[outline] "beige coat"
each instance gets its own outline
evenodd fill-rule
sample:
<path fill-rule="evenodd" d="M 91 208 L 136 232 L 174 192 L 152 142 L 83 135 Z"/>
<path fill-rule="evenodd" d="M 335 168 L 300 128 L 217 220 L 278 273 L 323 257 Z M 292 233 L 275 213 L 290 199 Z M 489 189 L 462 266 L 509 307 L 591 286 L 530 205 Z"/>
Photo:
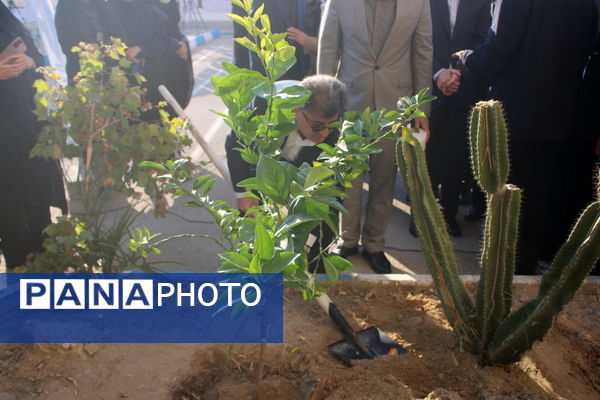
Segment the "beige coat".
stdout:
<path fill-rule="evenodd" d="M 348 86 L 348 109 L 360 111 L 368 107 L 379 109 L 396 109 L 397 102 L 400 97 L 413 95 L 423 88 L 432 86 L 432 38 L 429 0 L 399 0 L 396 9 L 396 17 L 387 40 L 378 56 L 373 52 L 366 26 L 365 0 L 329 0 L 326 5 L 320 31 L 317 61 L 317 73 L 336 76 Z M 428 112 L 429 108 L 425 107 L 424 111 Z"/>

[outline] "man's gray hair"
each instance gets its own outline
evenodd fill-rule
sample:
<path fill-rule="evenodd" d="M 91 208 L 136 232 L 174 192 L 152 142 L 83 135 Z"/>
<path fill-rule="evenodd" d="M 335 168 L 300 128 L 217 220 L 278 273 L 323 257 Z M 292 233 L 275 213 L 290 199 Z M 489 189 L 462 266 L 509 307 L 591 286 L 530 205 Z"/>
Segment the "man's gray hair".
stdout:
<path fill-rule="evenodd" d="M 328 75 L 314 75 L 306 78 L 301 82 L 301 86 L 313 92 L 304 106 L 305 110 L 325 118 L 332 118 L 336 115 L 341 116 L 345 106 L 345 85 L 337 79 Z"/>

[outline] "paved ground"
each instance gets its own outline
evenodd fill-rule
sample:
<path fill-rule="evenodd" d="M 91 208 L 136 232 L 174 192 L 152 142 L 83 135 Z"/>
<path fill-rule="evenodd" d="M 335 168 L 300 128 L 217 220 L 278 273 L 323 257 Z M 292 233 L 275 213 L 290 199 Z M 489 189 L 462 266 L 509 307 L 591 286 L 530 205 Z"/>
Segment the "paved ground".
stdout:
<path fill-rule="evenodd" d="M 204 21 L 209 29 L 220 28 L 222 36 L 198 48 L 193 55 L 196 86 L 191 104 L 187 107 L 186 112 L 203 136 L 218 152 L 224 159 L 224 143 L 227 127 L 212 111 L 225 111 L 224 106 L 217 97 L 212 94 L 210 76 L 223 74 L 220 64 L 224 61 L 232 61 L 232 26 L 225 16 L 230 6 L 226 0 L 211 0 L 205 2 Z M 409 207 L 403 202 L 406 196 L 400 179 L 398 179 L 393 213 L 386 236 L 386 250 L 396 273 L 425 274 L 427 270 L 419 242 L 407 233 Z M 161 267 L 170 271 L 215 271 L 219 264 L 219 246 L 207 239 L 181 239 L 168 243 L 163 249 L 163 253 L 157 259 L 166 261 Z M 143 212 L 137 222 L 146 226 L 153 232 L 159 232 L 166 235 L 185 233 L 195 233 L 217 235 L 218 231 L 212 224 L 209 215 L 196 208 L 185 208 L 178 204 L 174 204 L 168 214 L 162 218 L 155 218 L 151 212 Z M 464 236 L 454 240 L 461 272 L 465 274 L 478 274 L 477 260 L 480 238 L 477 227 L 461 218 L 459 222 L 463 228 Z M 212 197 L 233 203 L 234 197 L 231 189 L 221 178 L 211 192 Z M 194 162 L 199 165 L 208 160 L 201 148 L 195 143 L 189 152 Z M 130 206 L 123 197 L 115 194 L 108 208 L 117 212 Z M 350 258 L 356 267 L 355 272 L 370 273 L 370 268 L 360 256 Z M 214 167 L 210 164 L 200 167 L 199 173 L 216 173 Z M 137 204 L 136 209 L 143 209 L 144 204 Z"/>

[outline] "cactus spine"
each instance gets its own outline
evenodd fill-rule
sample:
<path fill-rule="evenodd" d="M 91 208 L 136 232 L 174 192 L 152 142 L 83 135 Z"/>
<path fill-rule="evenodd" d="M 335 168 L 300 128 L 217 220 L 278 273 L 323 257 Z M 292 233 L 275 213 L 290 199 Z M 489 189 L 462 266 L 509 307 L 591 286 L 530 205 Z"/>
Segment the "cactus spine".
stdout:
<path fill-rule="evenodd" d="M 422 243 L 427 264 L 432 273 L 438 293 L 442 300 L 443 309 L 448 320 L 458 336 L 472 346 L 477 343 L 477 336 L 472 328 L 472 322 L 474 311 L 473 304 L 459 276 L 457 263 L 450 238 L 442 215 L 434 196 L 426 165 L 425 156 L 421 147 L 412 135 L 410 129 L 403 128 L 402 135 L 404 140 L 398 141 L 396 149 L 398 164 L 411 197 L 412 213 Z"/>
<path fill-rule="evenodd" d="M 470 128 L 471 157 L 475 176 L 483 190 L 488 193 L 495 193 L 500 191 L 505 184 L 509 173 L 508 144 L 508 136 L 502 108 L 499 102 L 495 101 L 480 102 L 472 109 Z"/>
<path fill-rule="evenodd" d="M 600 256 L 600 202 L 595 202 L 586 209 L 580 218 L 571 234 L 556 256 L 549 270 L 542 279 L 537 297 L 509 316 L 499 328 L 493 340 L 484 355 L 484 362 L 492 364 L 500 363 L 504 364 L 518 361 L 524 352 L 530 349 L 534 342 L 542 339 L 551 327 L 555 317 L 572 298 Z"/>
<path fill-rule="evenodd" d="M 596 201 L 585 210 L 568 239 L 557 254 L 549 270 L 542 279 L 537 297 L 511 314 L 513 279 L 521 193 L 519 188 L 505 183 L 509 174 L 508 137 L 501 104 L 495 101 L 477 103 L 471 114 L 470 133 L 471 155 L 474 174 L 479 184 L 489 197 L 481 262 L 482 271 L 476 294 L 475 310 L 460 279 L 452 247 L 443 219 L 432 192 L 423 152 L 408 129 L 404 129 L 402 141 L 397 144 L 397 160 L 412 202 L 412 211 L 426 259 L 442 302 L 444 312 L 457 335 L 479 353 L 483 364 L 505 364 L 519 360 L 535 341 L 541 340 L 550 328 L 555 317 L 572 298 L 600 255 L 600 202 Z M 470 324 L 476 312 L 476 324 Z"/>
<path fill-rule="evenodd" d="M 478 327 L 481 337 L 481 346 L 485 347 L 502 321 L 506 318 L 512 305 L 512 279 L 514 272 L 515 249 L 517 236 L 521 193 L 517 187 L 505 184 L 509 173 L 509 161 L 507 140 L 508 136 L 501 106 L 499 102 L 479 102 L 472 111 L 470 130 L 471 158 L 475 177 L 481 188 L 487 193 L 488 205 L 481 262 L 482 269 L 476 297 L 476 303 Z"/>
<path fill-rule="evenodd" d="M 498 193 L 489 194 L 488 211 L 486 218 L 486 227 L 481 262 L 482 268 L 480 280 L 477 290 L 476 302 L 478 329 L 481 334 L 482 346 L 486 345 L 501 322 L 506 318 L 512 305 L 512 280 L 514 268 L 515 240 L 516 242 L 520 200 L 521 194 L 519 189 L 511 185 L 507 185 Z"/>

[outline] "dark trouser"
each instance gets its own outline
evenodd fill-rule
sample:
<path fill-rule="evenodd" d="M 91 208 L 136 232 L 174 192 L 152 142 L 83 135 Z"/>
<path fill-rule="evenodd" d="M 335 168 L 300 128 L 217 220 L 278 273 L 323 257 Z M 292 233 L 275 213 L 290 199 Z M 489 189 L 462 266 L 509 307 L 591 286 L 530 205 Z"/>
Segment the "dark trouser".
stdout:
<path fill-rule="evenodd" d="M 9 271 L 16 267 L 24 265 L 27 257 L 30 253 L 42 252 L 43 248 L 42 246 L 43 238 L 42 232 L 51 222 L 49 209 L 48 205 L 44 207 L 41 206 L 28 209 L 26 213 L 17 213 L 10 215 L 10 210 L 3 210 L 8 212 L 0 217 L 0 245 Z"/>
<path fill-rule="evenodd" d="M 559 161 L 555 189 L 556 196 L 550 198 L 551 206 L 556 217 L 547 219 L 552 223 L 548 228 L 549 240 L 544 245 L 542 259 L 550 263 L 558 250 L 566 240 L 570 233 L 573 226 L 585 208 L 596 198 L 597 170 L 600 166 L 599 159 L 595 152 L 595 141 L 579 139 L 570 142 L 564 148 L 564 152 Z M 595 273 L 599 273 L 598 262 Z"/>
<path fill-rule="evenodd" d="M 469 148 L 467 131 L 468 127 L 468 110 L 449 107 L 438 107 L 432 111 L 431 120 L 431 138 L 426 148 L 427 161 L 435 193 L 437 194 L 437 185 L 441 186 L 439 195 L 444 215 L 447 219 L 455 219 L 459 208 L 459 195 L 461 187 L 461 182 L 469 172 Z"/>
<path fill-rule="evenodd" d="M 523 190 L 520 224 L 520 232 L 517 247 L 517 257 L 516 274 L 525 275 L 534 274 L 538 259 L 542 259 L 544 245 L 550 238 L 547 229 L 551 225 L 550 221 L 557 216 L 556 210 L 552 208 L 551 196 L 557 196 L 561 197 L 565 195 L 555 184 L 559 163 L 567 140 L 554 140 L 550 141 L 524 142 L 510 142 L 511 175 L 508 181 Z"/>
<path fill-rule="evenodd" d="M 325 271 L 320 269 L 320 259 L 318 256 L 323 252 L 328 253 L 328 249 L 335 239 L 335 234 L 324 221 L 322 224 L 311 231 L 312 235 L 316 236 L 316 240 L 312 246 L 307 256 L 309 264 L 308 270 L 312 273 L 316 271 L 319 273 L 325 273 Z M 335 210 L 331 210 L 331 217 L 333 221 L 339 221 L 339 213 Z"/>

